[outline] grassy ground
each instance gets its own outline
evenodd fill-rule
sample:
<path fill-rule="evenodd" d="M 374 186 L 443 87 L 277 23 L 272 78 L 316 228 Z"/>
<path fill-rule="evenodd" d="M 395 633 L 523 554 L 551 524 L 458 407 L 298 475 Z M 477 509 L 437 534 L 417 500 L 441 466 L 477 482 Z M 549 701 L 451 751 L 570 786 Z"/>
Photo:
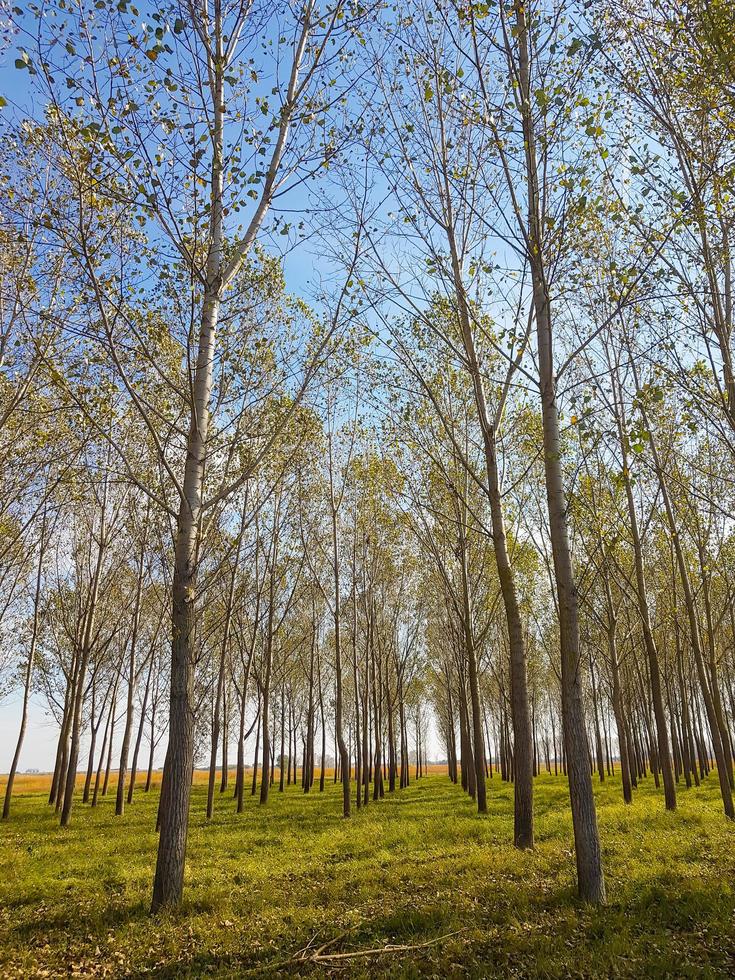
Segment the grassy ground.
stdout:
<path fill-rule="evenodd" d="M 605 909 L 584 908 L 575 900 L 570 818 L 565 780 L 543 775 L 536 782 L 537 848 L 532 854 L 512 849 L 512 789 L 495 778 L 489 786 L 489 816 L 480 818 L 462 792 L 437 773 L 343 821 L 336 787 L 305 797 L 294 786 L 262 808 L 248 796 L 245 814 L 235 815 L 230 796 L 218 797 L 215 818 L 208 826 L 203 817 L 205 787 L 197 785 L 193 794 L 185 905 L 180 911 L 154 919 L 148 913 L 156 840 L 153 827 L 158 793 L 140 794 L 123 819 L 115 818 L 110 795 L 95 811 L 77 804 L 70 829 L 61 831 L 38 786 L 20 781 L 13 816 L 0 830 L 0 975 L 8 977 L 55 976 L 252 976 L 307 975 L 478 977 L 735 977 L 735 829 L 721 814 L 715 775 L 699 790 L 681 791 L 679 811 L 668 815 L 650 779 L 641 787 L 631 808 L 623 805 L 617 778 L 596 787 L 609 898 Z M 313 948 L 336 938 L 327 952 L 352 952 L 392 944 L 414 946 L 454 934 L 422 948 L 314 964 L 299 963 L 293 957 L 311 941 Z"/>

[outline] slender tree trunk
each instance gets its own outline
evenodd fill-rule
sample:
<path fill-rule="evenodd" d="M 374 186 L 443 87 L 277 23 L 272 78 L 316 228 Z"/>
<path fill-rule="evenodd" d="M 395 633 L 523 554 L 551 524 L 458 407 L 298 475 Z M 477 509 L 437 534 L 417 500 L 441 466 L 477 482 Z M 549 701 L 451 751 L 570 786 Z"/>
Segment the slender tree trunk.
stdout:
<path fill-rule="evenodd" d="M 563 730 L 574 835 L 579 896 L 586 901 L 599 904 L 605 901 L 605 887 L 595 803 L 588 763 L 589 755 L 583 700 L 578 618 L 578 595 L 573 571 L 567 521 L 567 505 L 561 463 L 562 456 L 554 368 L 551 309 L 543 260 L 544 253 L 541 210 L 532 104 L 527 9 L 520 0 L 514 0 L 518 57 L 519 96 L 525 147 L 528 214 L 528 251 L 536 325 L 542 418 L 545 478 L 551 543 L 558 602 L 561 658 Z"/>
<path fill-rule="evenodd" d="M 395 792 L 396 786 L 397 763 L 396 752 L 394 726 L 394 706 L 391 700 L 389 686 L 386 679 L 386 702 L 388 733 L 388 773 L 389 793 Z"/>
<path fill-rule="evenodd" d="M 113 690 L 110 720 L 110 734 L 102 792 L 102 796 L 106 796 L 108 791 L 110 778 L 116 717 L 116 713 L 117 681 Z"/>
<path fill-rule="evenodd" d="M 339 751 L 343 792 L 343 816 L 348 819 L 351 810 L 350 777 L 350 768 L 348 754 L 343 731 L 343 673 L 342 669 L 340 575 L 337 520 L 338 514 L 334 483 L 334 472 L 332 454 L 332 440 L 330 431 L 329 440 L 329 461 L 332 567 L 335 594 L 333 607 L 336 685 L 335 708 L 335 734 Z"/>
<path fill-rule="evenodd" d="M 231 627 L 235 586 L 239 565 L 242 541 L 244 532 L 247 503 L 247 494 L 245 494 L 243 502 L 232 570 L 228 586 L 218 669 L 216 693 L 212 729 L 206 812 L 206 819 L 211 820 L 213 813 L 214 792 L 216 772 L 216 762 L 220 733 L 220 715 L 221 705 L 224 694 L 225 674 Z M 226 785 L 224 778 L 224 767 L 226 763 L 226 756 L 223 751 L 223 792 Z M 226 744 L 227 737 L 226 725 L 224 739 Z"/>
<path fill-rule="evenodd" d="M 261 701 L 259 696 L 259 701 L 256 722 L 256 740 L 253 764 L 253 774 L 251 791 L 251 795 L 255 795 L 257 784 L 257 778 L 259 758 L 260 737 L 261 729 Z"/>
<path fill-rule="evenodd" d="M 303 787 L 305 794 L 310 791 L 313 781 L 315 723 L 314 712 L 314 677 L 316 638 L 316 622 L 312 623 L 309 665 L 309 679 L 305 753 Z"/>
<path fill-rule="evenodd" d="M 280 753 L 279 776 L 279 792 L 284 792 L 285 784 L 285 774 L 284 770 L 285 758 L 285 686 L 281 686 L 281 707 L 280 730 Z"/>
<path fill-rule="evenodd" d="M 96 697 L 95 686 L 93 682 L 92 693 L 92 702 L 90 710 L 90 742 L 88 754 L 88 762 L 82 798 L 82 803 L 88 803 L 89 801 L 91 782 L 94 769 L 94 756 L 100 720 L 95 725 L 94 712 L 95 701 Z M 104 707 L 100 714 L 100 718 L 104 715 Z"/>
<path fill-rule="evenodd" d="M 64 788 L 63 802 L 61 810 L 61 825 L 67 827 L 70 821 L 76 779 L 81 729 L 85 681 L 92 648 L 96 611 L 106 543 L 106 534 L 107 478 L 105 478 L 101 511 L 97 553 L 86 611 L 79 666 L 74 692 L 69 753 Z"/>
<path fill-rule="evenodd" d="M 223 690 L 222 713 L 222 756 L 221 775 L 219 792 L 222 794 L 226 792 L 229 784 L 229 763 L 228 758 L 230 714 L 229 716 L 230 704 L 230 697 L 231 691 L 229 683 L 226 682 Z"/>
<path fill-rule="evenodd" d="M 51 786 L 48 801 L 48 805 L 55 805 L 60 798 L 62 776 L 64 769 L 65 747 L 67 742 L 70 722 L 70 703 L 73 684 L 74 670 L 67 680 L 61 722 Z"/>
<path fill-rule="evenodd" d="M 622 405 L 616 396 L 618 431 L 622 456 L 622 470 L 627 502 L 630 528 L 632 537 L 636 577 L 636 592 L 649 668 L 650 680 L 657 734 L 658 753 L 664 782 L 665 805 L 668 810 L 676 810 L 676 794 L 661 687 L 658 653 L 651 626 L 646 582 L 641 541 L 638 526 L 637 515 L 629 473 L 627 453 L 627 434 L 624 430 L 624 419 L 622 415 Z"/>
<path fill-rule="evenodd" d="M 710 575 L 706 568 L 706 561 L 703 549 L 700 543 L 699 548 L 699 556 L 707 633 L 708 647 L 708 678 L 710 682 L 714 711 L 722 744 L 724 762 L 731 789 L 735 788 L 735 780 L 733 772 L 733 759 L 730 741 L 730 735 L 720 693 L 720 683 L 718 675 L 715 639 L 715 632 L 712 614 L 710 592 Z"/>
<path fill-rule="evenodd" d="M 615 631 L 615 621 L 608 625 L 608 645 L 611 664 L 611 670 L 613 685 L 612 697 L 614 714 L 617 728 L 621 766 L 621 774 L 624 800 L 626 804 L 632 803 L 632 793 L 630 759 L 628 748 L 627 726 L 623 707 Z"/>
<path fill-rule="evenodd" d="M 119 672 L 115 678 L 112 688 L 112 695 L 104 731 L 103 740 L 96 772 L 92 803 L 92 807 L 96 807 L 102 780 L 102 771 L 105 758 L 109 756 L 108 747 L 110 737 L 110 733 L 114 720 L 114 713 L 116 704 L 117 688 L 119 677 Z"/>
<path fill-rule="evenodd" d="M 321 665 L 318 663 L 318 691 L 320 711 L 321 731 L 322 735 L 321 740 L 321 752 L 320 775 L 319 790 L 322 794 L 325 790 L 326 768 L 326 731 L 324 705 L 321 670 Z"/>
<path fill-rule="evenodd" d="M 275 564 L 277 560 L 277 550 L 274 544 L 270 573 L 269 603 L 266 638 L 264 683 L 263 681 L 261 724 L 262 738 L 262 767 L 260 791 L 260 804 L 264 806 L 268 802 L 270 771 L 270 724 L 269 715 L 270 689 L 273 654 L 275 590 Z"/>
<path fill-rule="evenodd" d="M 605 776 L 604 764 L 600 726 L 597 689 L 595 681 L 594 666 L 591 654 L 591 650 L 588 650 L 589 656 L 590 677 L 592 698 L 593 702 L 593 714 L 595 738 L 596 760 L 600 782 L 604 782 Z"/>
<path fill-rule="evenodd" d="M 356 592 L 356 561 L 355 550 L 353 546 L 353 576 L 352 599 L 353 615 L 352 648 L 353 683 L 355 702 L 355 761 L 356 805 L 359 810 L 362 805 L 362 776 L 363 752 L 361 738 L 360 713 L 360 691 L 357 658 L 357 624 L 358 620 Z"/>
<path fill-rule="evenodd" d="M 137 572 L 136 594 L 134 604 L 128 667 L 129 671 L 125 721 L 119 766 L 116 798 L 115 815 L 122 815 L 124 811 L 125 797 L 125 786 L 129 751 L 133 725 L 135 683 L 136 685 L 136 657 L 142 595 L 145 552 L 147 541 L 147 530 L 150 507 L 150 500 L 146 508 Z"/>
<path fill-rule="evenodd" d="M 642 409 L 643 417 L 648 429 L 652 457 L 661 491 L 675 553 L 688 616 L 694 660 L 705 706 L 716 761 L 724 811 L 728 819 L 735 819 L 732 792 L 713 699 L 704 665 L 697 612 L 690 582 L 689 573 L 675 519 L 673 508 L 655 440 L 645 409 Z"/>
<path fill-rule="evenodd" d="M 3 806 L 2 819 L 7 819 L 9 815 L 14 782 L 26 732 L 30 696 L 39 624 L 39 615 L 41 584 L 46 543 L 46 507 L 44 507 L 38 551 L 38 558 L 34 596 L 32 625 L 27 657 L 24 674 L 23 695 L 20 726 L 6 786 Z"/>
<path fill-rule="evenodd" d="M 533 848 L 533 771 L 532 736 L 527 683 L 525 645 L 514 575 L 508 551 L 496 443 L 496 429 L 488 411 L 484 387 L 475 347 L 472 325 L 454 233 L 450 230 L 449 239 L 455 290 L 458 303 L 464 348 L 468 361 L 483 440 L 491 517 L 493 548 L 506 617 L 510 653 L 511 695 L 513 710 L 514 744 L 516 777 L 514 787 L 514 845 L 520 849 Z M 484 780 L 477 778 L 479 812 L 486 812 Z M 482 758 L 479 754 L 480 743 L 475 736 L 475 766 L 482 766 Z"/>
<path fill-rule="evenodd" d="M 144 729 L 146 712 L 150 690 L 150 685 L 154 662 L 154 652 L 152 647 L 149 656 L 150 660 L 149 665 L 141 708 L 139 723 L 134 749 L 131 767 L 130 780 L 127 797 L 127 802 L 129 806 L 133 801 L 138 762 Z"/>
<path fill-rule="evenodd" d="M 223 269 L 223 160 L 225 100 L 224 79 L 226 68 L 221 7 L 217 4 L 214 17 L 212 47 L 208 55 L 208 66 L 212 87 L 212 153 L 210 199 L 210 230 L 197 355 L 191 386 L 191 416 L 176 532 L 172 584 L 172 647 L 169 710 L 169 745 L 165 766 L 165 793 L 161 794 L 159 842 L 152 898 L 153 913 L 165 906 L 179 904 L 182 898 L 194 753 L 194 675 L 198 544 L 205 470 L 215 352 L 215 338 L 220 309 Z"/>
<path fill-rule="evenodd" d="M 148 793 L 151 787 L 155 748 L 155 721 L 156 705 L 154 701 L 151 712 L 150 729 L 150 735 L 149 756 L 147 769 L 145 786 L 144 791 Z M 157 822 L 157 830 L 161 828 Z M 159 799 L 159 811 L 160 809 L 160 797 Z"/>
<path fill-rule="evenodd" d="M 458 516 L 459 532 L 459 551 L 462 576 L 463 618 L 464 641 L 466 649 L 472 709 L 473 752 L 475 772 L 476 800 L 479 813 L 487 813 L 486 786 L 484 764 L 484 739 L 482 728 L 477 660 L 473 630 L 467 566 L 467 555 L 464 516 L 461 512 Z"/>

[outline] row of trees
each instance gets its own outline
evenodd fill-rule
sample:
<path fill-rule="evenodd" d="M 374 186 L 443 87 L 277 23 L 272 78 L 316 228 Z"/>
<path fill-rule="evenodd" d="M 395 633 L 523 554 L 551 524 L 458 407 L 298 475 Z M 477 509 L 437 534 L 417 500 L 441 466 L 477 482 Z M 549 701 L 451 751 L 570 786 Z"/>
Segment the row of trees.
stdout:
<path fill-rule="evenodd" d="M 410 756 L 423 769 L 431 710 L 445 743 L 449 773 L 486 809 L 487 780 L 495 767 L 514 784 L 514 844 L 533 847 L 533 780 L 541 769 L 561 768 L 568 778 L 580 896 L 595 903 L 606 897 L 592 781 L 620 768 L 625 801 L 650 769 L 671 810 L 678 790 L 716 771 L 726 816 L 732 818 L 735 692 L 731 462 L 735 414 L 732 356 L 733 29 L 726 3 L 694 3 L 682 14 L 674 3 L 412 3 L 406 8 L 353 4 L 202 3 L 140 10 L 127 1 L 76 6 L 60 1 L 18 14 L 18 67 L 42 113 L 5 106 L 2 280 L 2 622 L 13 680 L 25 691 L 17 768 L 32 690 L 40 689 L 60 727 L 51 801 L 69 823 L 83 746 L 87 756 L 84 797 L 94 799 L 110 773 L 115 721 L 121 726 L 116 812 L 131 800 L 142 747 L 167 736 L 153 909 L 181 899 L 192 774 L 196 760 L 209 763 L 207 815 L 213 812 L 218 764 L 227 790 L 229 750 L 235 747 L 237 808 L 244 806 L 246 736 L 255 738 L 263 804 L 276 777 L 282 790 L 301 755 L 303 789 L 324 781 L 328 742 L 342 786 L 343 813 L 408 783 Z M 320 275 L 300 298 L 286 290 L 289 270 L 310 255 Z"/>

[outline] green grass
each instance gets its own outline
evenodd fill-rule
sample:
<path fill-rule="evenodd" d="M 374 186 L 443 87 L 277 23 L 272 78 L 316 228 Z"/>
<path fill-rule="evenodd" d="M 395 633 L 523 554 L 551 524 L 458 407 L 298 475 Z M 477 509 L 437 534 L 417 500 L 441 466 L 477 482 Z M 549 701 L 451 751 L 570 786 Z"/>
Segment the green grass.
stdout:
<path fill-rule="evenodd" d="M 565 780 L 544 775 L 536 781 L 536 851 L 518 854 L 512 847 L 512 789 L 495 778 L 489 785 L 489 815 L 480 818 L 467 798 L 443 776 L 433 775 L 343 821 L 336 787 L 306 797 L 294 786 L 262 808 L 248 795 L 245 814 L 236 815 L 229 795 L 218 797 L 215 818 L 209 826 L 204 819 L 204 786 L 194 787 L 184 907 L 155 919 L 148 914 L 156 841 L 154 826 L 157 793 L 139 794 L 123 819 L 115 818 L 109 795 L 95 811 L 76 804 L 70 829 L 61 830 L 39 791 L 17 795 L 11 820 L 0 828 L 0 975 L 7 977 L 90 975 L 138 977 L 323 975 L 433 977 L 726 977 L 735 975 L 735 827 L 722 816 L 715 775 L 698 790 L 680 791 L 678 812 L 667 814 L 650 778 L 641 786 L 631 807 L 624 807 L 617 778 L 596 786 L 609 900 L 602 910 L 583 906 L 575 899 L 571 826 Z M 313 965 L 295 963 L 291 957 L 313 940 L 316 946 L 340 936 L 329 951 L 357 951 L 390 943 L 413 945 L 456 933 L 426 948 Z"/>

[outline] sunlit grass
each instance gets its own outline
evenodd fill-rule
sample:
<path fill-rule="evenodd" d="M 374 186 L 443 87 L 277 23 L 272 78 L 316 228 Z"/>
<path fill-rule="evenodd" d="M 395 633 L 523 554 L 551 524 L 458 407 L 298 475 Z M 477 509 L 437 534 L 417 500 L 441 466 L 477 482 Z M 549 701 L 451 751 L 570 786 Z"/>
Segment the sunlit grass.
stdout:
<path fill-rule="evenodd" d="M 722 816 L 715 776 L 698 790 L 680 791 L 678 812 L 669 815 L 650 778 L 640 788 L 631 807 L 624 807 L 617 778 L 596 787 L 609 897 L 606 909 L 581 907 L 574 895 L 574 862 L 566 781 L 545 775 L 536 780 L 537 848 L 532 854 L 512 849 L 512 788 L 495 777 L 489 785 L 489 816 L 477 817 L 472 803 L 439 772 L 343 821 L 338 789 L 328 780 L 326 793 L 305 796 L 294 786 L 281 796 L 276 786 L 266 809 L 247 793 L 245 814 L 236 815 L 230 793 L 217 797 L 214 821 L 204 820 L 205 790 L 201 776 L 195 779 L 184 908 L 154 920 L 148 914 L 156 841 L 154 827 L 158 793 L 138 794 L 123 818 L 116 818 L 111 793 L 94 810 L 76 804 L 70 829 L 62 830 L 45 802 L 46 786 L 36 776 L 19 779 L 12 820 L 0 828 L 0 975 L 15 976 L 87 974 L 137 976 L 147 972 L 162 976 L 321 973 L 338 970 L 355 975 L 438 976 L 735 976 L 735 827 Z M 352 951 L 392 943 L 414 945 L 451 933 L 456 934 L 424 949 L 313 966 L 288 961 L 317 935 L 316 945 L 341 935 L 333 950 Z"/>

